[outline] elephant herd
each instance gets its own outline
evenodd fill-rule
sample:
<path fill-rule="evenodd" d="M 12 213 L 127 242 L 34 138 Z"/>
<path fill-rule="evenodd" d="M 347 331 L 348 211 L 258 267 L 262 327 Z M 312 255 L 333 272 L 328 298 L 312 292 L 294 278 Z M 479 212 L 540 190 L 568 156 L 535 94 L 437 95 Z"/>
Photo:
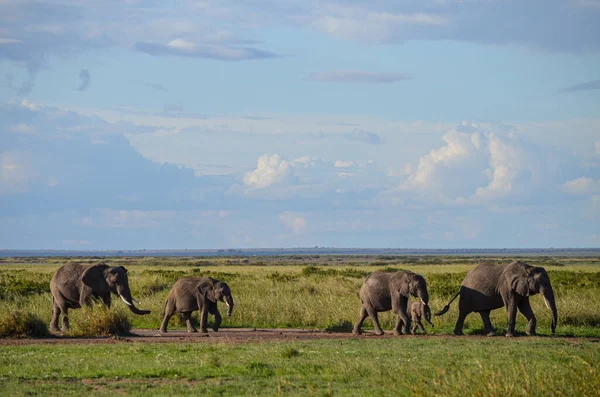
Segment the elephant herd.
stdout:
<path fill-rule="evenodd" d="M 438 315 L 442 315 L 448 311 L 451 303 L 459 296 L 459 314 L 453 334 L 461 335 L 465 317 L 472 312 L 478 312 L 482 318 L 486 335 L 494 335 L 494 329 L 490 321 L 490 311 L 505 306 L 509 317 L 506 336 L 514 336 L 517 310 L 528 320 L 527 335 L 536 335 L 536 319 L 530 304 L 529 297 L 538 293 L 542 295 L 547 307 L 552 313 L 552 333 L 556 332 L 557 310 L 553 290 L 547 273 L 544 268 L 531 266 L 525 263 L 517 261 L 505 265 L 482 264 L 469 271 L 457 293 Z M 409 271 L 402 270 L 392 273 L 376 271 L 365 279 L 359 294 L 362 303 L 358 320 L 353 329 L 354 335 L 359 335 L 366 317 L 371 317 L 377 335 L 383 334 L 378 318 L 378 313 L 392 310 L 397 316 L 394 335 L 415 333 L 419 329 L 425 331 L 421 318 L 432 326 L 427 284 L 423 276 Z M 103 263 L 89 266 L 74 264 L 63 265 L 53 276 L 50 286 L 53 304 L 53 311 L 50 329 L 56 333 L 59 329 L 59 318 L 62 313 L 62 331 L 69 330 L 68 310 L 88 305 L 94 300 L 101 300 L 107 307 L 111 306 L 111 294 L 117 294 L 133 313 L 140 315 L 150 314 L 149 310 L 141 310 L 136 307 L 130 291 L 126 269 L 121 266 L 111 267 Z M 217 305 L 218 301 L 224 302 L 228 308 L 227 315 L 231 316 L 234 304 L 230 288 L 226 283 L 209 277 L 199 278 L 185 277 L 176 281 L 168 295 L 165 305 L 164 316 L 160 329 L 161 333 L 167 332 L 168 321 L 176 313 L 181 313 L 186 321 L 188 332 L 197 332 L 191 321 L 191 313 L 199 310 L 201 314 L 200 327 L 203 333 L 207 332 L 208 313 L 216 318 L 212 329 L 217 332 L 222 320 Z M 418 299 L 409 304 L 410 295 Z"/>

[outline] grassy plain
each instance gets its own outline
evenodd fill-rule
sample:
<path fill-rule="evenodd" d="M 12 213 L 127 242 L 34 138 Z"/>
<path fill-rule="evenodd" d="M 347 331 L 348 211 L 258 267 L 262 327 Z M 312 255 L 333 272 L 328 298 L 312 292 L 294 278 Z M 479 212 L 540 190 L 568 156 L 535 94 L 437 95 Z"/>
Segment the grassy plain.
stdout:
<path fill-rule="evenodd" d="M 161 322 L 165 299 L 173 282 L 182 276 L 193 275 L 200 276 L 209 275 L 229 283 L 236 303 L 234 316 L 224 319 L 223 327 L 228 327 L 349 329 L 349 325 L 355 321 L 360 307 L 358 292 L 365 276 L 375 270 L 407 269 L 422 274 L 427 279 L 433 311 L 440 310 L 457 291 L 467 271 L 482 261 L 482 258 L 456 257 L 403 257 L 345 256 L 337 257 L 320 256 L 316 257 L 270 257 L 193 259 L 189 258 L 108 258 L 107 263 L 127 266 L 132 293 L 141 301 L 140 308 L 153 310 L 149 316 L 128 315 L 134 328 L 158 328 Z M 548 271 L 556 294 L 559 317 L 557 336 L 600 336 L 600 258 L 525 258 L 531 264 L 544 266 Z M 7 259 L 0 267 L 0 311 L 22 310 L 33 313 L 49 324 L 51 313 L 51 298 L 48 285 L 53 272 L 63 264 L 74 259 L 39 258 L 21 260 Z M 546 308 L 540 295 L 530 298 L 538 320 L 538 334 L 550 335 L 550 313 Z M 436 328 L 430 331 L 436 333 L 450 333 L 457 316 L 456 301 L 448 313 L 440 317 L 434 317 Z M 478 333 L 482 327 L 481 319 L 475 313 L 466 318 L 465 333 Z M 501 333 L 506 326 L 505 310 L 497 310 L 492 313 L 492 322 Z M 383 313 L 379 316 L 384 329 L 392 329 L 394 319 L 391 313 Z M 76 324 L 83 315 L 81 310 L 71 311 L 72 324 Z M 524 330 L 526 320 L 519 314 L 517 330 Z M 171 329 L 182 329 L 183 324 L 172 318 Z M 100 259 L 81 259 L 80 262 L 98 263 Z M 487 261 L 506 262 L 504 258 L 486 258 Z M 114 302 L 115 308 L 125 307 L 117 298 Z M 372 326 L 368 319 L 365 324 L 366 330 Z"/>
<path fill-rule="evenodd" d="M 557 336 L 576 336 L 580 339 L 550 338 L 550 314 L 539 295 L 532 297 L 532 305 L 538 319 L 538 337 L 515 338 L 449 337 L 457 315 L 456 302 L 446 315 L 434 318 L 435 329 L 428 328 L 430 337 L 369 338 L 234 344 L 117 342 L 109 344 L 0 346 L 0 395 L 50 395 L 111 394 L 115 393 L 173 395 L 205 393 L 211 395 L 600 395 L 600 343 L 587 337 L 600 337 L 600 258 L 557 258 L 539 257 L 525 259 L 528 263 L 544 266 L 548 271 L 556 294 L 559 317 Z M 223 327 L 293 328 L 318 328 L 324 330 L 349 331 L 359 311 L 358 291 L 364 277 L 374 270 L 408 269 L 421 274 L 427 279 L 433 311 L 440 310 L 457 290 L 466 272 L 485 259 L 465 257 L 352 257 L 302 257 L 238 258 L 113 258 L 106 262 L 127 267 L 133 293 L 152 314 L 140 317 L 130 314 L 117 299 L 112 309 L 126 314 L 135 328 L 159 328 L 166 296 L 173 282 L 183 275 L 210 275 L 229 283 L 236 301 L 233 317 L 224 319 Z M 20 311 L 37 315 L 48 325 L 51 313 L 51 300 L 48 284 L 53 272 L 71 259 L 6 259 L 0 266 L 0 312 Z M 481 333 L 482 323 L 478 315 L 472 314 L 467 319 L 465 331 L 471 334 Z M 506 328 L 506 313 L 501 309 L 493 312 L 492 321 L 500 334 Z M 87 320 L 82 310 L 74 310 L 71 316 L 71 325 Z M 390 313 L 380 316 L 384 329 L 390 330 L 394 321 Z M 170 323 L 170 329 L 184 329 L 175 317 Z M 524 331 L 525 321 L 520 315 L 516 330 Z M 485 258 L 486 261 L 507 262 L 507 258 Z M 78 259 L 79 262 L 98 263 L 100 259 Z M 365 328 L 372 328 L 368 319 Z"/>

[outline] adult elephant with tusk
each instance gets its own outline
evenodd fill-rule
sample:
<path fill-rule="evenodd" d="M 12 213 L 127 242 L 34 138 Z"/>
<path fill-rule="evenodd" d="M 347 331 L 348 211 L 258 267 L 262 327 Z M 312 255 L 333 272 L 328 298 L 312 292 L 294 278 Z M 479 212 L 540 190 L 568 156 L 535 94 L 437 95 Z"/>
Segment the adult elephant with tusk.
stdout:
<path fill-rule="evenodd" d="M 455 335 L 461 335 L 466 316 L 472 312 L 479 312 L 483 321 L 486 334 L 490 336 L 496 334 L 490 320 L 490 311 L 504 306 L 507 308 L 508 322 L 507 336 L 513 336 L 515 331 L 515 324 L 517 309 L 528 319 L 527 335 L 536 335 L 536 320 L 530 304 L 529 297 L 538 293 L 542 294 L 546 305 L 552 313 L 552 333 L 555 332 L 557 321 L 557 309 L 552 286 L 548 275 L 545 269 L 541 267 L 536 267 L 517 261 L 504 265 L 482 264 L 471 270 L 465 278 L 458 293 L 451 300 L 438 315 L 442 315 L 448 311 L 451 303 L 460 295 L 459 304 L 459 316 L 454 331 Z"/>
<path fill-rule="evenodd" d="M 140 315 L 150 314 L 149 310 L 140 310 L 132 303 L 137 301 L 132 298 L 128 281 L 127 270 L 122 266 L 111 267 L 103 263 L 93 265 L 67 264 L 58 269 L 51 281 L 50 286 L 53 302 L 53 311 L 50 329 L 55 332 L 59 330 L 58 324 L 60 315 L 62 314 L 62 331 L 69 331 L 68 310 L 80 308 L 91 303 L 93 299 L 100 299 L 109 308 L 111 304 L 111 293 L 118 295 L 133 313 Z"/>
<path fill-rule="evenodd" d="M 171 317 L 177 312 L 182 313 L 186 321 L 187 330 L 191 333 L 197 331 L 191 321 L 191 315 L 193 311 L 201 311 L 200 325 L 202 333 L 207 333 L 208 313 L 212 314 L 216 318 L 213 327 L 214 332 L 218 331 L 222 321 L 217 305 L 218 300 L 224 302 L 228 308 L 227 315 L 231 317 L 234 305 L 234 301 L 229 286 L 225 283 L 210 277 L 199 278 L 195 277 L 185 277 L 176 281 L 171 290 L 167 298 L 164 316 L 160 329 L 161 334 L 167 332 L 168 323 Z"/>
<path fill-rule="evenodd" d="M 411 319 L 407 313 L 408 299 L 410 295 L 419 298 L 422 304 L 427 306 L 429 302 L 426 280 L 422 276 L 409 271 L 400 270 L 394 273 L 380 272 L 374 272 L 366 278 L 362 286 L 359 294 L 362 304 L 359 319 L 352 332 L 356 335 L 360 335 L 362 324 L 368 315 L 373 322 L 375 329 L 377 335 L 383 335 L 383 331 L 380 326 L 377 313 L 392 310 L 398 316 L 394 332 L 395 335 L 406 334 L 410 334 L 411 323 Z"/>

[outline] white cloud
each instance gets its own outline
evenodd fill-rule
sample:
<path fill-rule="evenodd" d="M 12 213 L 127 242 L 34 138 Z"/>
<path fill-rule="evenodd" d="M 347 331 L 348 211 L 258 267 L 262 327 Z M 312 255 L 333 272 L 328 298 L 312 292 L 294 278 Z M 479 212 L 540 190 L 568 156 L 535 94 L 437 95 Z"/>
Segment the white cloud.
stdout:
<path fill-rule="evenodd" d="M 598 192 L 600 192 L 600 180 L 597 181 L 592 178 L 586 177 L 580 177 L 575 179 L 568 181 L 563 184 L 563 190 L 568 193 L 574 195 L 586 195 Z"/>
<path fill-rule="evenodd" d="M 291 175 L 291 166 L 288 161 L 281 159 L 279 155 L 275 154 L 271 156 L 264 154 L 263 156 L 259 157 L 256 169 L 245 174 L 243 180 L 244 184 L 250 188 L 259 189 L 265 188 L 275 184 L 284 182 Z"/>
<path fill-rule="evenodd" d="M 0 195 L 22 193 L 27 191 L 30 181 L 34 179 L 36 175 L 30 164 L 29 155 L 24 152 L 5 152 L 0 154 Z"/>
<path fill-rule="evenodd" d="M 279 219 L 285 226 L 293 231 L 293 232 L 298 234 L 304 232 L 307 223 L 304 217 L 301 216 L 292 212 L 284 212 L 279 215 Z"/>
<path fill-rule="evenodd" d="M 503 197 L 511 193 L 513 186 L 513 181 L 526 167 L 524 163 L 525 154 L 516 146 L 502 140 L 496 135 L 492 133 L 487 137 L 488 141 L 488 149 L 490 157 L 490 168 L 485 171 L 490 179 L 489 186 L 477 188 L 475 195 L 479 198 L 493 199 L 499 197 Z"/>
<path fill-rule="evenodd" d="M 350 167 L 354 165 L 354 161 L 350 161 L 336 160 L 334 166 L 337 168 L 343 168 Z"/>

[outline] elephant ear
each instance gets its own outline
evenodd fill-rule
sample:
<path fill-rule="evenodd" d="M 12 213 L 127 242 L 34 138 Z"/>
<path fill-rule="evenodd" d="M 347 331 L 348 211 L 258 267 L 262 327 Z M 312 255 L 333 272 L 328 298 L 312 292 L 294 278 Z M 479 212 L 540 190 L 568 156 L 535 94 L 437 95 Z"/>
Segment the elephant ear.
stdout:
<path fill-rule="evenodd" d="M 397 274 L 395 278 L 395 286 L 401 296 L 409 297 L 410 293 L 410 278 L 408 274 L 404 272 L 400 273 L 402 274 Z"/>
<path fill-rule="evenodd" d="M 512 290 L 523 296 L 529 296 L 529 280 L 530 276 L 525 264 L 518 262 L 514 262 L 507 267 L 504 272 L 504 276 L 508 284 Z"/>
<path fill-rule="evenodd" d="M 210 301 L 214 303 L 216 302 L 216 299 L 214 285 L 210 282 L 202 282 L 198 287 L 198 289 L 203 296 L 207 296 L 205 297 Z"/>
<path fill-rule="evenodd" d="M 106 292 L 111 289 L 106 281 L 105 271 L 110 267 L 103 263 L 92 266 L 83 272 L 81 280 L 83 284 L 89 287 L 94 291 L 102 292 Z"/>

